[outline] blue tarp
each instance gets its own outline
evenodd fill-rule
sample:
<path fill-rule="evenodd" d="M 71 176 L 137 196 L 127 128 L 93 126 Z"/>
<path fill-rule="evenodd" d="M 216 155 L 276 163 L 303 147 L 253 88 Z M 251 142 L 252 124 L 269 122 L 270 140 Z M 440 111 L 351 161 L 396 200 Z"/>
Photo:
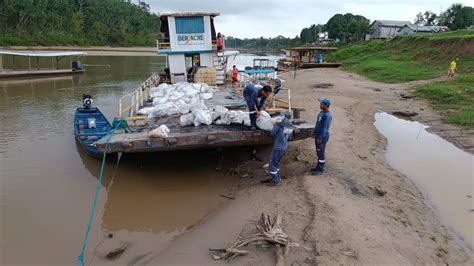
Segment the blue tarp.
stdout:
<path fill-rule="evenodd" d="M 266 73 L 272 73 L 277 72 L 273 69 L 262 69 L 260 70 L 239 70 L 239 72 L 240 72 L 248 74 Z"/>

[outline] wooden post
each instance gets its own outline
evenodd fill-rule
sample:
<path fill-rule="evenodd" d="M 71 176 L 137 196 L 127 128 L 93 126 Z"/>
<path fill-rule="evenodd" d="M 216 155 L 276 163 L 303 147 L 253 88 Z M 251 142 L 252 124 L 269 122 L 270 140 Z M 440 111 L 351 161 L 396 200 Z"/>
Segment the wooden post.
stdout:
<path fill-rule="evenodd" d="M 121 118 L 122 116 L 122 98 L 119 98 L 119 108 L 118 117 Z"/>
<path fill-rule="evenodd" d="M 39 57 L 37 57 L 37 70 L 41 69 L 40 68 L 39 61 Z"/>
<path fill-rule="evenodd" d="M 59 69 L 59 65 L 57 64 L 59 64 L 58 61 L 58 57 L 54 57 L 56 58 L 56 69 Z"/>
<path fill-rule="evenodd" d="M 32 57 L 28 56 L 29 68 L 30 72 L 31 70 L 31 58 Z"/>
<path fill-rule="evenodd" d="M 16 66 L 15 60 L 15 56 L 12 56 L 13 60 L 13 70 L 15 70 L 15 64 Z"/>
<path fill-rule="evenodd" d="M 2 59 L 3 61 L 3 57 L 1 54 L 0 56 L 0 72 L 3 72 L 3 62 Z"/>
<path fill-rule="evenodd" d="M 288 109 L 289 107 L 289 111 L 291 114 L 291 91 L 292 90 L 288 89 L 288 107 L 289 105 Z"/>
<path fill-rule="evenodd" d="M 143 89 L 141 88 L 135 92 L 136 103 L 135 104 L 135 113 L 138 113 L 138 111 L 140 108 L 141 101 L 140 98 L 140 91 Z"/>
<path fill-rule="evenodd" d="M 54 59 L 52 56 L 51 60 L 52 64 L 52 68 L 54 71 Z"/>

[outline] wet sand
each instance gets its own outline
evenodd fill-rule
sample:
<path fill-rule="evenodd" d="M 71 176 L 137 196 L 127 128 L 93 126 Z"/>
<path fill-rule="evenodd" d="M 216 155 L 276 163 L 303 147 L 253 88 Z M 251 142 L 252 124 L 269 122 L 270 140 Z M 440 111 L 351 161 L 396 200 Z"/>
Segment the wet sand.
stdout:
<path fill-rule="evenodd" d="M 397 110 L 414 109 L 421 114 L 414 118 L 432 125 L 431 129 L 467 150 L 472 151 L 472 132 L 459 129 L 454 126 L 441 124 L 438 115 L 430 109 L 427 103 L 414 99 L 400 101 L 399 93 L 408 93 L 414 84 L 382 84 L 336 69 L 299 70 L 296 79 L 292 80 L 292 73 L 286 75 L 289 79 L 284 86 L 292 88 L 292 103 L 296 106 L 306 108 L 302 118 L 313 121 L 317 111 L 316 99 L 322 96 L 330 97 L 333 102 L 332 110 L 334 118 L 327 150 L 327 172 L 321 176 L 310 176 L 308 170 L 315 161 L 313 140 L 306 140 L 291 144 L 284 160 L 283 174 L 289 177 L 280 187 L 272 188 L 259 185 L 257 181 L 248 181 L 249 187 L 243 188 L 237 195 L 237 199 L 198 225 L 191 231 L 180 236 L 149 264 L 219 265 L 228 263 L 213 261 L 208 247 L 225 247 L 234 241 L 248 220 L 256 220 L 261 212 L 278 213 L 284 215 L 283 228 L 301 247 L 292 249 L 287 258 L 286 265 L 327 264 L 472 264 L 473 256 L 467 242 L 463 242 L 445 225 L 449 220 L 439 216 L 431 207 L 431 203 L 408 177 L 393 169 L 387 162 L 385 155 L 387 144 L 386 140 L 373 125 L 375 113 L 379 110 Z M 250 256 L 238 258 L 229 263 L 233 265 L 270 265 L 275 262 L 273 252 L 254 251 Z M 261 163 L 248 170 L 257 172 L 264 179 L 266 174 L 260 170 Z M 321 82 L 335 85 L 329 89 L 313 87 Z M 374 191 L 375 186 L 384 190 L 388 193 L 381 197 Z M 457 130 L 463 134 L 451 134 L 447 128 Z"/>

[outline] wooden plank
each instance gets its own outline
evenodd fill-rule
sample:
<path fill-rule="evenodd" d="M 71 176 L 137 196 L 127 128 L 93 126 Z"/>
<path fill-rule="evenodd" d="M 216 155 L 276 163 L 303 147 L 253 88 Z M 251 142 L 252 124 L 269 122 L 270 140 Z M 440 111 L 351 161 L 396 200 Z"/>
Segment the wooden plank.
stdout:
<path fill-rule="evenodd" d="M 145 116 L 130 116 L 132 117 L 127 117 L 126 120 L 127 121 L 144 120 L 145 120 L 149 117 Z"/>
<path fill-rule="evenodd" d="M 282 108 L 266 108 L 265 111 L 270 112 L 283 112 L 287 110 L 283 108 Z"/>

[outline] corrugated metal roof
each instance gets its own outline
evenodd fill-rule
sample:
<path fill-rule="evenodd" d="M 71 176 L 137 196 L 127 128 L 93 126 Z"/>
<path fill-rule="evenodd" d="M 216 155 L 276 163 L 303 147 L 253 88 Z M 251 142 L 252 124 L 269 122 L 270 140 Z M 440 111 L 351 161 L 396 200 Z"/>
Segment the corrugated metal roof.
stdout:
<path fill-rule="evenodd" d="M 12 55 L 16 56 L 37 57 L 51 57 L 70 56 L 74 56 L 85 55 L 88 53 L 82 52 L 76 52 L 74 51 L 68 52 L 20 52 L 10 51 L 4 50 L 0 50 L 0 55 Z"/>
<path fill-rule="evenodd" d="M 221 13 L 213 12 L 171 12 L 167 13 L 161 13 L 157 15 L 160 17 L 167 17 L 167 16 L 171 17 L 190 16 L 209 16 L 213 17 L 221 15 L 219 14 Z"/>
<path fill-rule="evenodd" d="M 424 32 L 436 32 L 445 31 L 449 31 L 449 28 L 446 26 L 424 26 L 413 24 L 409 25 L 406 25 L 406 26 L 415 31 Z"/>
<path fill-rule="evenodd" d="M 411 25 L 413 24 L 409 21 L 403 21 L 385 20 L 375 20 L 372 24 L 376 22 L 380 22 L 383 26 L 389 26 L 402 27 L 406 25 Z"/>

